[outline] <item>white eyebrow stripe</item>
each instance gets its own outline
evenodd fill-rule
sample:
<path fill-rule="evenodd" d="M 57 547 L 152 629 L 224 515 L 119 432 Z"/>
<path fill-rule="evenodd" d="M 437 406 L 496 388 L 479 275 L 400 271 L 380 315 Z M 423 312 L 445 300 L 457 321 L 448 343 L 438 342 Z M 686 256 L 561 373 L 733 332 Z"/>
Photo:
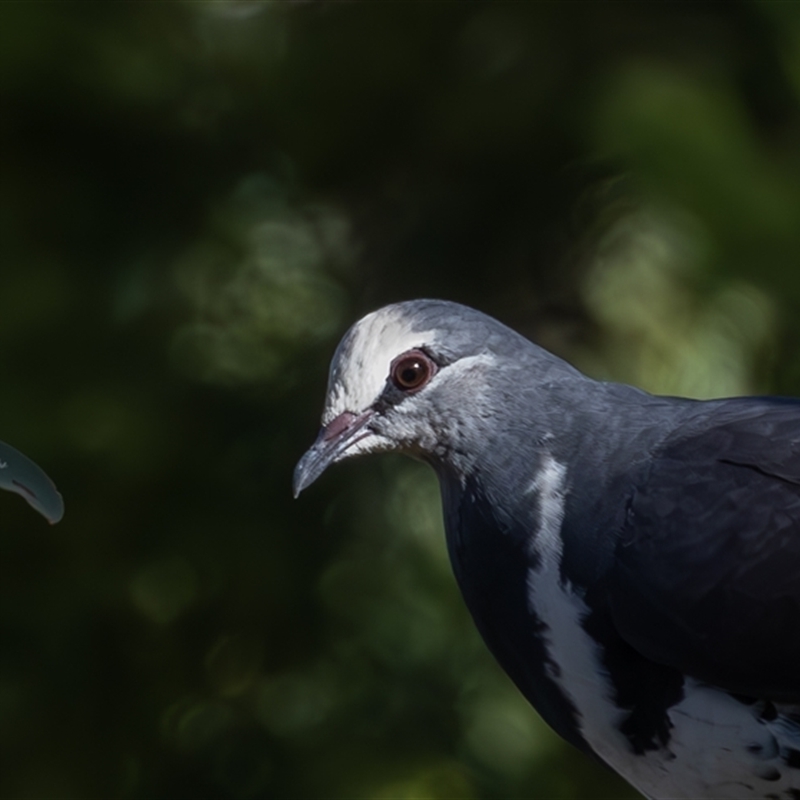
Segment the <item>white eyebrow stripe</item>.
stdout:
<path fill-rule="evenodd" d="M 326 405 L 321 419 L 325 426 L 343 412 L 360 413 L 374 404 L 383 391 L 392 361 L 405 351 L 436 343 L 435 331 L 412 330 L 409 318 L 398 309 L 384 309 L 365 317 L 353 326 L 341 343 L 334 356 L 330 369 Z"/>

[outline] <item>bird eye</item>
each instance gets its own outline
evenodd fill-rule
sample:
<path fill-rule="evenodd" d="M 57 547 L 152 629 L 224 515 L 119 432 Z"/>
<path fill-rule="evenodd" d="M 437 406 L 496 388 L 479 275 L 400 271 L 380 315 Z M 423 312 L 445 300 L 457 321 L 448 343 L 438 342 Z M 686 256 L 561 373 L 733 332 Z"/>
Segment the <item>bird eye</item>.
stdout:
<path fill-rule="evenodd" d="M 417 350 L 411 350 L 401 355 L 392 362 L 390 373 L 391 380 L 398 389 L 407 392 L 411 392 L 421 389 L 432 378 L 436 371 L 436 365 L 424 352 Z"/>

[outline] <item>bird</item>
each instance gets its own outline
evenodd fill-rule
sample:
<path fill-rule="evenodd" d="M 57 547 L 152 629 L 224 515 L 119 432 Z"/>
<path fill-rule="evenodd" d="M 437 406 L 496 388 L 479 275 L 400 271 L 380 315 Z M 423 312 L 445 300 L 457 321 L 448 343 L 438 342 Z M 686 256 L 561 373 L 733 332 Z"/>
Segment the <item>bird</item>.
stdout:
<path fill-rule="evenodd" d="M 333 463 L 368 453 L 399 451 L 431 465 L 439 479 L 448 556 L 465 603 L 489 650 L 539 715 L 566 741 L 607 765 L 647 798 L 727 798 L 739 800 L 800 800 L 800 400 L 773 396 L 703 400 L 658 396 L 628 385 L 595 380 L 487 314 L 450 301 L 419 299 L 392 304 L 366 315 L 347 331 L 332 357 L 320 433 L 294 469 L 295 498 Z"/>
<path fill-rule="evenodd" d="M 63 518 L 64 508 L 63 498 L 48 475 L 34 462 L 18 450 L 4 442 L 0 442 L 0 487 L 21 496 L 51 524 L 55 524 Z"/>

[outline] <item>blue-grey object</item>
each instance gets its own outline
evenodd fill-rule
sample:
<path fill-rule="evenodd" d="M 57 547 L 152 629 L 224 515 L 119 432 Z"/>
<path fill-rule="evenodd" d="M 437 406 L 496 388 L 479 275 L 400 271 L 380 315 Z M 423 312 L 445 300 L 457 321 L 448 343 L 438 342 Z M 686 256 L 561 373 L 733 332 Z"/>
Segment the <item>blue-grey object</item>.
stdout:
<path fill-rule="evenodd" d="M 657 397 L 628 386 L 595 381 L 488 316 L 451 302 L 421 300 L 390 305 L 362 319 L 348 331 L 333 357 L 320 437 L 295 468 L 294 490 L 297 495 L 332 463 L 363 452 L 402 451 L 430 463 L 440 479 L 448 547 L 455 575 L 477 627 L 496 658 L 539 713 L 566 741 L 606 762 L 648 798 L 728 798 L 800 800 L 800 401 L 775 397 L 705 401 Z"/>
<path fill-rule="evenodd" d="M 6 443 L 0 442 L 0 487 L 20 495 L 52 524 L 57 523 L 62 518 L 64 511 L 63 499 L 46 473 L 28 457 Z"/>

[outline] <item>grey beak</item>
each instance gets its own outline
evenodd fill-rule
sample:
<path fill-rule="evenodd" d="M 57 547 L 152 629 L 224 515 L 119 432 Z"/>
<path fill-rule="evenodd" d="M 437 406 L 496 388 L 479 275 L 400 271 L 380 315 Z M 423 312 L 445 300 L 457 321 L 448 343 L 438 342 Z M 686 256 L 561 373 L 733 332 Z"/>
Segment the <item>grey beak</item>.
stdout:
<path fill-rule="evenodd" d="M 370 430 L 363 430 L 374 414 L 374 410 L 370 409 L 359 415 L 348 412 L 343 412 L 322 429 L 313 445 L 302 457 L 295 468 L 293 478 L 293 494 L 295 498 L 321 475 L 329 465 L 341 459 L 348 448 L 370 434 Z"/>

